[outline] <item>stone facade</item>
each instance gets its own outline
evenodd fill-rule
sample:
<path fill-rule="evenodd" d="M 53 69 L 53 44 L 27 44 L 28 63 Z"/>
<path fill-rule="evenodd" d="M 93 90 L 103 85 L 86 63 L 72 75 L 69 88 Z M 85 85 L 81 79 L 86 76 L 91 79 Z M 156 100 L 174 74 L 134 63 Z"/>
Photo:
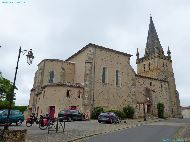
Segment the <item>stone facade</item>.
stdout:
<path fill-rule="evenodd" d="M 190 118 L 190 106 L 188 107 L 181 107 L 182 114 L 183 118 Z"/>
<path fill-rule="evenodd" d="M 151 115 L 157 115 L 157 104 L 160 102 L 164 104 L 165 108 L 165 117 L 174 117 L 180 114 L 180 107 L 179 94 L 176 90 L 175 80 L 172 66 L 171 53 L 168 48 L 168 55 L 166 57 L 159 41 L 151 16 L 146 47 L 144 57 L 139 58 L 139 53 L 137 49 L 137 74 L 130 64 L 130 58 L 132 55 L 118 51 L 93 44 L 89 44 L 70 57 L 66 61 L 55 59 L 47 59 L 40 62 L 35 75 L 34 84 L 30 96 L 29 108 L 34 112 L 40 114 L 52 111 L 52 107 L 56 116 L 60 110 L 72 107 L 76 107 L 89 116 L 94 107 L 102 107 L 106 110 L 122 110 L 123 107 L 129 105 L 135 107 L 135 117 L 144 117 L 143 107 L 145 107 L 145 112 Z"/>

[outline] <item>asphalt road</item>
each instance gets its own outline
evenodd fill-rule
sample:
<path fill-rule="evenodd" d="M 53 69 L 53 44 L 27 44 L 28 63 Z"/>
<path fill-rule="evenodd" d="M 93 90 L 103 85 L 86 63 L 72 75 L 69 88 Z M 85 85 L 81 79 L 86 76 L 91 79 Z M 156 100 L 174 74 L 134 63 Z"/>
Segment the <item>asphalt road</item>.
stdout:
<path fill-rule="evenodd" d="M 175 120 L 171 120 L 159 123 L 155 123 L 148 125 L 146 125 L 139 127 L 128 129 L 116 132 L 103 135 L 96 136 L 91 138 L 86 141 L 89 142 L 167 142 L 172 141 L 172 138 L 180 127 L 184 125 L 190 125 L 190 119 L 173 119 Z"/>
<path fill-rule="evenodd" d="M 87 141 L 89 142 L 161 142 L 165 139 L 171 139 L 172 137 L 178 129 L 178 127 L 174 126 L 150 126 L 146 125 L 146 126 L 139 127 L 125 130 L 117 132 L 104 135 L 96 136 Z"/>

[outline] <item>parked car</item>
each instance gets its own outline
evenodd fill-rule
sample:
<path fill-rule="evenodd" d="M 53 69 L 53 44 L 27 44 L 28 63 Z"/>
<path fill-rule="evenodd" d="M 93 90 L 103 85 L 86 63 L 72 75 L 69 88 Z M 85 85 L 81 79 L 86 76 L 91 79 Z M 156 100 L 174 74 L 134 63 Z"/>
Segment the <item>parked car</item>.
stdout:
<path fill-rule="evenodd" d="M 16 125 L 21 125 L 24 120 L 24 115 L 18 110 L 10 110 L 9 122 L 10 126 L 12 123 L 16 123 Z M 9 110 L 0 110 L 0 124 L 5 124 L 7 119 L 8 111 Z"/>
<path fill-rule="evenodd" d="M 98 121 L 99 123 L 103 122 L 112 124 L 113 123 L 119 123 L 120 122 L 119 118 L 115 113 L 111 112 L 103 112 L 105 113 L 101 113 L 98 117 Z"/>
<path fill-rule="evenodd" d="M 59 112 L 58 115 L 59 120 L 61 121 L 65 120 L 70 121 L 74 120 L 72 121 L 79 120 L 83 120 L 83 114 L 78 110 L 63 110 Z"/>

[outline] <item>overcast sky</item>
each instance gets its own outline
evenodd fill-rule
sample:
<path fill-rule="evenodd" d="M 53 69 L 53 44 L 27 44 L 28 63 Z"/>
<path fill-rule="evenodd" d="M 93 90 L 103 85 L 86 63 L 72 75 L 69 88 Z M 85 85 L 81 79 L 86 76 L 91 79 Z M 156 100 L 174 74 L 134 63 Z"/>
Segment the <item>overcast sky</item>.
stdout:
<path fill-rule="evenodd" d="M 136 61 L 136 49 L 139 48 L 141 57 L 143 56 L 148 32 L 149 18 L 151 13 L 160 41 L 165 52 L 167 51 L 167 46 L 170 46 L 177 89 L 180 95 L 181 105 L 186 106 L 190 105 L 190 91 L 189 87 L 190 77 L 190 57 L 190 1 L 188 0 L 130 0 L 0 0 L 0 45 L 2 46 L 0 49 L 0 70 L 5 78 L 13 81 L 19 47 L 21 45 L 23 50 L 32 48 L 34 53 L 35 58 L 33 64 L 29 66 L 26 62 L 26 56 L 22 55 L 20 60 L 16 84 L 18 88 L 16 99 L 16 105 L 28 105 L 30 90 L 32 88 L 35 71 L 37 70 L 37 65 L 41 60 L 49 58 L 63 59 L 64 60 L 76 52 L 89 43 L 94 43 L 109 48 L 128 53 L 133 55 L 131 58 L 131 64 L 136 71 L 135 59 Z"/>

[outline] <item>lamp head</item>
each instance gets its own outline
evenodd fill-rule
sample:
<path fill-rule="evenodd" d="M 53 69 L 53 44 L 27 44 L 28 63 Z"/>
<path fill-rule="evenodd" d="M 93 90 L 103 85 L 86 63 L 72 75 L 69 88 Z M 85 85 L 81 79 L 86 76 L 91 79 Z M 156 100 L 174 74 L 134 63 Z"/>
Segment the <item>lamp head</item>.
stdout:
<path fill-rule="evenodd" d="M 32 62 L 34 58 L 33 53 L 31 48 L 28 52 L 27 56 L 26 54 L 27 58 L 27 62 L 29 65 L 33 63 Z"/>

